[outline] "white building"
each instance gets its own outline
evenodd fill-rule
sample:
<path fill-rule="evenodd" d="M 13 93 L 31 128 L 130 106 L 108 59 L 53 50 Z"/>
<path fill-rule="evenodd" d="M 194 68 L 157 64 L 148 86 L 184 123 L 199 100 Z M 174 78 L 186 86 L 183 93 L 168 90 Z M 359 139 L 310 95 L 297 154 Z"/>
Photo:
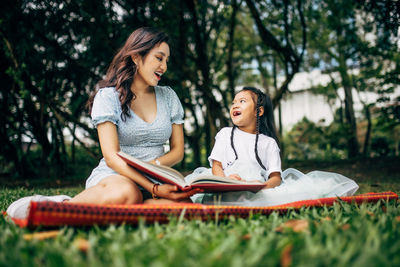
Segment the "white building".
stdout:
<path fill-rule="evenodd" d="M 289 85 L 289 92 L 285 94 L 285 95 L 281 102 L 281 115 L 283 131 L 288 131 L 299 121 L 306 117 L 308 120 L 325 125 L 330 124 L 333 120 L 334 113 L 339 106 L 340 108 L 340 99 L 345 100 L 343 89 L 338 90 L 339 99 L 336 99 L 336 102 L 331 105 L 328 102 L 325 96 L 313 94 L 309 88 L 319 85 L 327 85 L 331 80 L 330 76 L 326 74 L 322 74 L 320 70 L 312 70 L 314 71 L 297 73 Z M 362 102 L 369 103 L 375 103 L 379 95 L 377 93 L 365 92 L 360 92 L 360 94 L 355 90 L 353 90 L 354 109 L 356 113 L 356 116 L 360 116 L 363 108 Z M 393 98 L 400 95 L 400 87 L 397 87 Z M 275 119 L 278 124 L 278 108 L 275 111 Z"/>

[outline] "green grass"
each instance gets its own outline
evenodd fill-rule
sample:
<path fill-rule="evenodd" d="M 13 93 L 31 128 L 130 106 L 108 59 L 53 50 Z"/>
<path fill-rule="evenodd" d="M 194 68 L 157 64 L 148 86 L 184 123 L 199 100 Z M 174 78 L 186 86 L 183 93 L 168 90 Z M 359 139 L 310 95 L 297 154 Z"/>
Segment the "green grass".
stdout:
<path fill-rule="evenodd" d="M 10 204 L 14 201 L 20 198 L 25 196 L 29 196 L 37 194 L 46 195 L 56 195 L 63 194 L 73 196 L 77 194 L 83 190 L 83 187 L 79 186 L 79 187 L 52 188 L 30 188 L 28 189 L 24 187 L 11 188 L 7 187 L 2 187 L 0 190 L 0 211 L 5 211 Z"/>
<path fill-rule="evenodd" d="M 331 207 L 317 208 L 306 208 L 283 215 L 273 214 L 266 216 L 255 215 L 251 218 L 243 219 L 227 218 L 223 220 L 203 222 L 182 220 L 172 217 L 170 223 L 162 225 L 158 224 L 131 226 L 126 225 L 118 226 L 82 228 L 65 227 L 61 229 L 61 234 L 55 238 L 43 240 L 24 240 L 23 235 L 32 231 L 15 226 L 6 218 L 0 218 L 0 266 L 178 266 L 278 266 L 284 258 L 293 266 L 400 266 L 400 203 L 396 201 L 355 205 L 338 203 Z M 9 189 L 3 188 L 0 192 L 0 209 L 4 210 L 14 200 L 33 193 L 46 194 L 65 194 L 74 195 L 83 188 L 72 188 L 27 190 L 22 188 Z M 361 193 L 368 191 L 394 191 L 398 193 L 399 185 L 383 184 L 378 187 L 370 184 L 360 184 Z M 309 224 L 304 231 L 296 232 L 290 228 L 279 230 L 288 220 L 305 220 Z M 89 249 L 81 252 L 76 245 L 77 239 L 86 239 L 89 243 Z M 34 232 L 44 230 L 37 228 Z"/>

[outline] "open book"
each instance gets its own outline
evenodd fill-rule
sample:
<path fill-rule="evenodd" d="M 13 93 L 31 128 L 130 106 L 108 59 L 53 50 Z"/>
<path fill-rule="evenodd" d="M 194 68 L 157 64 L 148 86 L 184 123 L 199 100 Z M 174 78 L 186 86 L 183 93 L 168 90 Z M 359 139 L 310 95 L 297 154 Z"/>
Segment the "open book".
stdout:
<path fill-rule="evenodd" d="M 157 165 L 140 160 L 125 153 L 120 151 L 117 154 L 132 167 L 141 172 L 164 183 L 172 184 L 178 186 L 181 191 L 186 191 L 197 188 L 204 189 L 205 192 L 213 192 L 236 191 L 251 191 L 256 192 L 262 189 L 265 185 L 260 182 L 254 181 L 250 182 L 231 179 L 226 177 L 214 176 L 200 176 L 195 179 L 189 184 L 184 180 L 183 175 L 174 169 L 167 166 Z"/>

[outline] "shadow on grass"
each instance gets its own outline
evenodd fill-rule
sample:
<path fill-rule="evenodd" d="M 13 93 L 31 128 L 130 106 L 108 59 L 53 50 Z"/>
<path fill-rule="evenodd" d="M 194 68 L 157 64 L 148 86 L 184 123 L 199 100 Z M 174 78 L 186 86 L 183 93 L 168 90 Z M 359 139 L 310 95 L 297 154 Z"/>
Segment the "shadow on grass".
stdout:
<path fill-rule="evenodd" d="M 305 173 L 315 170 L 334 172 L 339 173 L 354 180 L 358 183 L 366 183 L 371 184 L 373 188 L 375 184 L 378 188 L 381 184 L 388 183 L 400 183 L 400 157 L 387 157 L 383 158 L 357 158 L 349 160 L 321 161 L 323 160 L 295 161 L 287 161 L 283 163 L 283 169 L 290 167 L 296 168 Z"/>

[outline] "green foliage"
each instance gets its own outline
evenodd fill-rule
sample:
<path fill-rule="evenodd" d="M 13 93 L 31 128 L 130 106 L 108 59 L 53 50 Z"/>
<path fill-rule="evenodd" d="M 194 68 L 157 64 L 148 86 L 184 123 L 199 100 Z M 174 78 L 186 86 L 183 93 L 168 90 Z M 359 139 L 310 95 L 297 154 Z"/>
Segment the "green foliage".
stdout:
<path fill-rule="evenodd" d="M 320 125 L 312 122 L 305 118 L 294 125 L 292 129 L 283 135 L 284 151 L 284 158 L 288 160 L 306 160 L 315 159 L 324 160 L 345 159 L 347 154 L 347 145 L 346 140 L 347 125 L 340 123 L 341 110 L 339 109 L 333 122 L 327 126 Z M 398 156 L 400 149 L 400 125 L 395 117 L 387 116 L 381 116 L 382 110 L 378 110 L 373 116 L 372 125 L 372 138 L 368 146 L 368 151 L 365 155 L 369 157 L 392 156 Z M 361 128 L 359 128 L 360 144 L 363 137 L 361 134 L 365 134 Z"/>
<path fill-rule="evenodd" d="M 398 155 L 400 151 L 400 122 L 398 123 L 396 122 L 397 118 L 390 119 L 390 116 L 380 116 L 379 112 L 374 120 L 373 127 L 373 136 L 371 141 L 371 145 L 370 152 L 371 156 L 387 156 Z"/>
<path fill-rule="evenodd" d="M 347 152 L 345 143 L 346 139 L 344 134 L 345 130 L 341 124 L 333 123 L 328 127 L 316 124 L 303 117 L 303 120 L 297 123 L 289 132 L 285 133 L 283 138 L 284 148 L 284 158 L 290 160 L 296 159 L 297 160 L 323 159 L 328 160 L 345 158 Z"/>
<path fill-rule="evenodd" d="M 188 165 L 198 166 L 205 162 L 218 129 L 229 124 L 227 111 L 237 85 L 253 85 L 261 87 L 274 98 L 281 99 L 288 87 L 279 88 L 282 78 L 290 80 L 296 72 L 318 68 L 335 77 L 328 86 L 316 86 L 314 91 L 326 95 L 330 104 L 337 100 L 337 91 L 345 82 L 360 92 L 379 92 L 382 96 L 378 103 L 364 103 L 370 107 L 383 106 L 380 114 L 398 125 L 399 109 L 393 97 L 393 91 L 399 83 L 398 23 L 397 6 L 393 1 L 365 1 L 361 0 L 341 1 L 238 1 L 190 1 L 176 0 L 148 1 L 119 1 L 5 0 L 0 3 L 0 77 L 2 84 L 0 91 L 0 142 L 0 161 L 1 172 L 25 179 L 35 176 L 67 175 L 73 166 L 73 153 L 67 152 L 71 135 L 78 139 L 74 144 L 87 144 L 87 156 L 98 158 L 98 148 L 88 146 L 86 140 L 97 142 L 95 129 L 89 125 L 89 118 L 84 106 L 95 85 L 103 76 L 113 56 L 133 29 L 143 26 L 154 26 L 165 30 L 171 37 L 171 60 L 161 84 L 172 86 L 181 99 L 185 110 L 186 143 L 192 153 Z M 341 142 L 326 142 L 317 148 L 328 151 L 328 157 L 342 157 L 342 153 L 337 154 L 336 147 L 349 144 Z M 333 127 L 331 137 L 349 128 L 346 120 L 341 120 Z M 370 143 L 381 146 L 383 138 L 373 132 Z M 324 155 L 310 146 L 301 149 L 317 156 Z M 376 36 L 376 41 L 367 41 L 370 35 Z M 333 74 L 341 70 L 342 80 Z M 349 140 L 348 133 L 341 137 Z M 352 70 L 359 69 L 357 76 Z M 256 12 L 249 10 L 254 5 Z M 393 149 L 389 139 L 389 150 Z"/>
<path fill-rule="evenodd" d="M 342 203 L 337 203 L 331 207 L 315 208 L 305 208 L 282 215 L 274 213 L 268 216 L 260 216 L 256 214 L 247 219 L 237 219 L 230 217 L 223 220 L 202 222 L 195 220 L 189 221 L 172 216 L 168 224 L 159 224 L 147 225 L 142 222 L 137 226 L 117 226 L 82 228 L 64 227 L 56 238 L 41 240 L 24 240 L 23 235 L 32 231 L 18 228 L 5 218 L 0 217 L 0 266 L 30 266 L 34 265 L 47 266 L 244 266 L 278 266 L 288 257 L 292 266 L 395 266 L 400 264 L 400 210 L 399 203 L 393 201 L 359 205 Z M 283 226 L 290 220 L 301 220 L 307 222 L 307 228 L 298 232 Z M 76 244 L 79 239 L 88 240 L 89 249 L 82 252 Z M 15 196 L 28 191 L 9 190 L 7 194 Z M 5 207 L 4 194 L 0 194 L 0 205 Z M 74 190 L 69 189 L 60 193 L 70 193 Z M 42 231 L 46 229 L 38 229 L 32 232 Z"/>
<path fill-rule="evenodd" d="M 14 201 L 22 197 L 27 196 L 38 194 L 41 195 L 51 195 L 64 194 L 68 195 L 73 196 L 77 194 L 84 189 L 81 187 L 73 186 L 75 187 L 53 188 L 55 187 L 41 188 L 34 188 L 28 189 L 25 187 L 20 187 L 12 189 L 7 187 L 2 187 L 0 191 L 0 211 L 5 211 L 10 204 Z"/>
<path fill-rule="evenodd" d="M 50 168 L 47 170 L 43 170 L 44 161 L 42 157 L 42 151 L 40 147 L 38 147 L 23 155 L 24 159 L 27 163 L 32 171 L 27 175 L 26 173 L 23 177 L 19 177 L 19 173 L 15 173 L 13 163 L 6 157 L 0 157 L 0 162 L 1 178 L 6 177 L 10 181 L 3 181 L 4 184 L 12 184 L 12 182 L 23 181 L 29 185 L 41 184 L 44 182 L 52 182 L 58 184 L 67 184 L 75 182 L 75 184 L 81 183 L 83 181 L 89 176 L 93 168 L 97 165 L 102 154 L 98 153 L 98 157 L 92 157 L 88 156 L 88 152 L 81 146 L 74 146 L 74 152 L 71 151 L 71 145 L 66 148 L 67 155 L 63 160 L 63 166 Z M 97 149 L 93 149 L 94 152 Z"/>

